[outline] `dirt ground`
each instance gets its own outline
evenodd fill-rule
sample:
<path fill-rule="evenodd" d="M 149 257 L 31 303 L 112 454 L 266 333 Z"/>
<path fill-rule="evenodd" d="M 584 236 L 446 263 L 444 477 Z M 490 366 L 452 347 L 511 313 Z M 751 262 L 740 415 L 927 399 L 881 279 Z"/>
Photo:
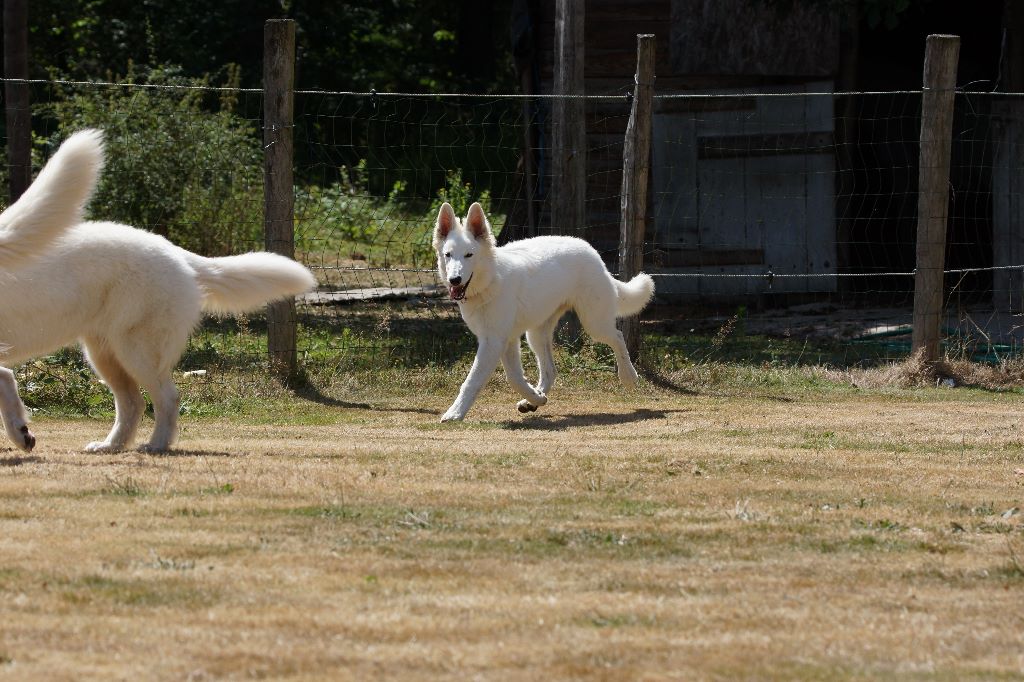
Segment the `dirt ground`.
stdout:
<path fill-rule="evenodd" d="M 83 454 L 80 446 L 105 434 L 109 421 L 36 419 L 36 452 L 0 451 L 0 677 L 15 679 L 773 679 L 983 679 L 1024 677 L 1024 399 L 1018 394 L 952 389 L 862 391 L 849 387 L 779 385 L 763 379 L 742 392 L 692 384 L 628 394 L 601 377 L 582 386 L 557 390 L 549 406 L 524 419 L 514 411 L 515 396 L 496 378 L 464 424 L 437 424 L 450 396 L 441 391 L 361 402 L 289 399 L 279 407 L 213 419 L 184 416 L 180 449 L 167 456 Z"/>

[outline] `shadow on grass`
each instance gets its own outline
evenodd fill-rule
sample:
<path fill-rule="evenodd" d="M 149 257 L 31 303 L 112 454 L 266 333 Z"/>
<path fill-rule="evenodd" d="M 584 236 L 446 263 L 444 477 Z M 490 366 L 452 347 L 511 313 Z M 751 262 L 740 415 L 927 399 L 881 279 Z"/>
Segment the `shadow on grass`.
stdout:
<path fill-rule="evenodd" d="M 0 457 L 0 466 L 11 467 L 19 466 L 30 463 L 39 463 L 43 461 L 42 457 L 34 456 L 28 456 L 14 455 L 7 457 Z"/>
<path fill-rule="evenodd" d="M 363 409 L 370 410 L 375 408 L 367 403 L 349 402 L 328 396 L 323 393 L 316 387 L 310 384 L 307 384 L 299 388 L 295 389 L 294 393 L 296 397 L 325 406 L 354 409 Z"/>
<path fill-rule="evenodd" d="M 74 456 L 64 463 L 74 466 L 88 467 L 93 466 L 107 466 L 115 462 L 110 458 L 118 458 L 116 464 L 130 468 L 153 466 L 164 458 L 211 457 L 237 457 L 246 456 L 242 453 L 233 453 L 224 451 L 187 448 L 177 448 L 161 452 L 149 452 L 133 447 L 113 452 L 89 452 L 71 449 L 70 454 Z M 127 456 L 133 456 L 130 460 L 122 460 Z M 35 458 L 28 458 L 30 461 Z"/>
<path fill-rule="evenodd" d="M 660 389 L 691 396 L 705 396 L 723 398 L 735 397 L 745 394 L 741 392 L 719 391 L 701 391 L 678 384 L 655 370 L 643 367 L 637 367 L 638 374 L 652 385 Z M 775 395 L 758 393 L 758 397 L 764 400 L 777 402 L 790 403 L 797 401 L 793 398 L 782 395 Z"/>
<path fill-rule="evenodd" d="M 501 428 L 511 430 L 524 430 L 557 431 L 575 427 L 618 425 L 627 424 L 656 419 L 665 419 L 669 414 L 680 413 L 687 413 L 693 411 L 688 409 L 666 410 L 637 409 L 630 413 L 608 413 L 547 416 L 548 415 L 535 415 L 523 418 L 520 422 L 510 420 L 498 423 Z"/>
<path fill-rule="evenodd" d="M 325 395 L 315 386 L 308 385 L 295 390 L 295 396 L 324 406 L 351 409 L 360 409 L 381 412 L 404 412 L 424 414 L 434 414 L 438 412 L 434 409 L 405 407 L 395 407 L 376 405 L 372 405 L 368 403 L 352 402 L 342 400 Z"/>
<path fill-rule="evenodd" d="M 683 386 L 672 381 L 656 370 L 641 366 L 637 366 L 638 374 L 652 385 L 662 389 L 671 391 L 682 394 L 695 396 L 700 395 L 699 391 Z"/>
<path fill-rule="evenodd" d="M 163 452 L 155 453 L 151 453 L 135 451 L 137 454 L 150 455 L 155 458 L 176 457 L 234 457 L 245 456 L 244 453 L 233 453 L 224 451 L 184 448 L 182 449 L 174 449 Z"/>

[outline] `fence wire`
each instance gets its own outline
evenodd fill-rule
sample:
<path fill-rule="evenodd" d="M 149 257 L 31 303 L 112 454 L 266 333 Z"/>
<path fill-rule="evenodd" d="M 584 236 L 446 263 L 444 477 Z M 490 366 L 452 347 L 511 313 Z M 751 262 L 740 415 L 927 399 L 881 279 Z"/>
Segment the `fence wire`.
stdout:
<path fill-rule="evenodd" d="M 659 365 L 722 357 L 756 362 L 787 361 L 858 364 L 898 359 L 909 353 L 914 283 L 921 92 L 829 93 L 822 83 L 803 88 L 656 95 L 654 113 L 645 269 L 656 277 L 658 297 L 642 317 L 645 361 Z M 430 234 L 438 206 L 448 200 L 462 214 L 473 200 L 484 204 L 500 242 L 565 231 L 551 222 L 552 97 L 400 94 L 301 91 L 295 94 L 295 256 L 315 271 L 320 287 L 299 301 L 299 354 L 302 364 L 340 373 L 357 366 L 423 366 L 469 355 L 474 343 L 436 277 Z M 262 248 L 261 91 L 195 87 L 146 87 L 121 83 L 31 82 L 39 161 L 69 131 L 89 124 L 107 128 L 111 159 L 92 216 L 128 222 L 166 235 L 186 247 L 214 256 Z M 946 260 L 946 352 L 994 362 L 1019 354 L 1024 262 L 1024 96 L 961 92 L 956 96 Z M 631 104 L 626 96 L 584 97 L 586 138 L 587 189 L 584 234 L 615 271 L 618 255 L 623 141 Z M 265 368 L 264 321 L 255 315 L 243 319 L 209 320 L 192 341 L 181 368 L 188 371 L 216 366 L 249 371 Z"/>

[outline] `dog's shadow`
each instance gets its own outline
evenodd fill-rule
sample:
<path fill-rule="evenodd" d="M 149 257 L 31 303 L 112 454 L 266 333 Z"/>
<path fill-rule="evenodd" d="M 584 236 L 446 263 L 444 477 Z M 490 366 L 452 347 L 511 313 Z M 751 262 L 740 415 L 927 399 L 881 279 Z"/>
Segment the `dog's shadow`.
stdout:
<path fill-rule="evenodd" d="M 575 427 L 590 427 L 599 426 L 622 425 L 657 419 L 666 419 L 670 414 L 692 412 L 688 409 L 661 410 L 655 409 L 638 409 L 628 413 L 600 413 L 553 415 L 532 415 L 519 420 L 509 420 L 498 423 L 503 429 L 512 430 L 560 431 Z"/>
<path fill-rule="evenodd" d="M 148 453 L 136 451 L 135 454 L 146 456 L 147 455 L 157 459 L 163 458 L 216 457 L 228 457 L 237 458 L 240 453 L 232 453 L 223 451 L 187 448 L 183 449 L 174 449 L 163 452 Z"/>

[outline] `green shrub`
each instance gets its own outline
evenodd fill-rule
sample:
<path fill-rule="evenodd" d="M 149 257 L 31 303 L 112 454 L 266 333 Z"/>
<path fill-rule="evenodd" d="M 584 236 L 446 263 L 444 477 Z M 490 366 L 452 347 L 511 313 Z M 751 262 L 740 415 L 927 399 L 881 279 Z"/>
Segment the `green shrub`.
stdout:
<path fill-rule="evenodd" d="M 256 125 L 233 113 L 238 93 L 226 90 L 215 107 L 202 99 L 211 92 L 196 89 L 131 86 L 209 86 L 209 77 L 187 80 L 168 68 L 154 69 L 139 75 L 131 65 L 126 76 L 116 81 L 119 85 L 71 86 L 58 93 L 54 102 L 44 105 L 44 113 L 57 121 L 55 133 L 38 143 L 54 148 L 73 131 L 86 127 L 97 127 L 105 131 L 107 161 L 102 180 L 90 208 L 91 218 L 123 222 L 161 234 L 183 247 L 208 255 L 224 255 L 262 245 L 262 155 Z M 228 69 L 228 86 L 237 82 L 237 69 Z"/>
<path fill-rule="evenodd" d="M 299 251 L 319 256 L 323 261 L 333 257 L 342 262 L 347 260 L 364 261 L 369 267 L 428 266 L 432 263 L 428 224 L 422 218 L 423 200 L 406 199 L 406 183 L 395 182 L 386 197 L 376 196 L 370 192 L 366 160 L 361 160 L 356 166 L 340 168 L 340 181 L 325 187 L 314 186 L 296 187 L 296 246 Z"/>
<path fill-rule="evenodd" d="M 471 204 L 475 202 L 479 202 L 487 215 L 495 232 L 499 229 L 495 224 L 495 219 L 491 214 L 491 196 L 489 190 L 483 190 L 478 196 L 474 197 L 472 184 L 463 180 L 461 168 L 449 171 L 446 176 L 446 186 L 439 189 L 431 206 L 431 216 L 435 218 L 443 202 L 447 202 L 451 205 L 456 215 L 461 218 L 466 215 Z"/>

